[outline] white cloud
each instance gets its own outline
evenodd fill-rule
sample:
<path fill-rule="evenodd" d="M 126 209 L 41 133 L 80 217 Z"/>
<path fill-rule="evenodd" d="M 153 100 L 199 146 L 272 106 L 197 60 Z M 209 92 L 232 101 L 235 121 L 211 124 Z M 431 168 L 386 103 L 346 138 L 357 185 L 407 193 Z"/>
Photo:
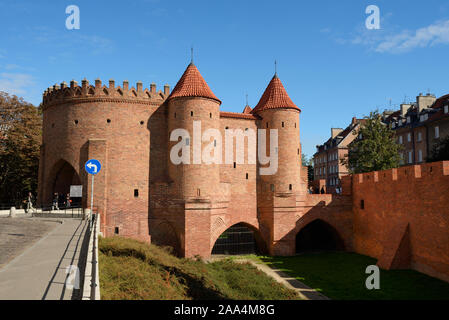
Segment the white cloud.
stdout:
<path fill-rule="evenodd" d="M 426 27 L 424 27 L 412 32 L 406 30 L 399 33 L 400 34 L 386 36 L 381 42 L 377 44 L 375 51 L 380 52 L 400 53 L 409 51 L 415 48 L 431 47 L 438 44 L 449 44 L 449 19 L 444 21 L 440 21 Z"/>
<path fill-rule="evenodd" d="M 4 91 L 10 93 L 10 94 L 21 95 L 28 93 L 29 89 L 34 86 L 34 81 L 32 76 L 28 74 L 14 73 L 0 73 L 0 91 Z"/>

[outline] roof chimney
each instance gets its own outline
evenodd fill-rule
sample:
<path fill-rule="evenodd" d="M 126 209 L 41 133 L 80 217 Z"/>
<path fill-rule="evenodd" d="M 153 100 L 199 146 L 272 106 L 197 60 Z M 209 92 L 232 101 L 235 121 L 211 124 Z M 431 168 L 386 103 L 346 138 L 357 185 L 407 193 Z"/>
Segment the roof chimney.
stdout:
<path fill-rule="evenodd" d="M 344 130 L 341 128 L 331 128 L 331 137 L 334 138 L 340 133 Z"/>
<path fill-rule="evenodd" d="M 428 108 L 436 101 L 436 97 L 433 95 L 427 95 L 425 96 L 421 95 L 417 97 L 418 114 L 419 113 L 426 108 Z"/>
<path fill-rule="evenodd" d="M 407 113 L 411 106 L 411 104 L 401 104 L 400 107 L 401 116 L 405 116 L 406 112 Z"/>

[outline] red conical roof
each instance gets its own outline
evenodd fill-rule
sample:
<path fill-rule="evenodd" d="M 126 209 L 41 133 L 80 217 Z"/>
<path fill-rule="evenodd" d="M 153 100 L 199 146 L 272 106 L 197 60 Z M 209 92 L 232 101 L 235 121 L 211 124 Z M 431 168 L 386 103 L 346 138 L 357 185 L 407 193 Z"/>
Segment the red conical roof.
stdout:
<path fill-rule="evenodd" d="M 252 108 L 248 105 L 246 105 L 243 111 L 244 114 L 250 114 L 252 110 Z"/>
<path fill-rule="evenodd" d="M 260 100 L 256 106 L 251 112 L 253 114 L 257 113 L 263 110 L 269 109 L 284 108 L 297 109 L 295 110 L 301 111 L 292 101 L 288 95 L 282 83 L 276 74 L 272 79 L 267 87 L 264 92 Z"/>
<path fill-rule="evenodd" d="M 215 96 L 202 76 L 194 64 L 190 63 L 171 93 L 168 99 L 179 97 L 203 97 L 213 99 L 217 101 L 221 104 L 221 101 Z"/>

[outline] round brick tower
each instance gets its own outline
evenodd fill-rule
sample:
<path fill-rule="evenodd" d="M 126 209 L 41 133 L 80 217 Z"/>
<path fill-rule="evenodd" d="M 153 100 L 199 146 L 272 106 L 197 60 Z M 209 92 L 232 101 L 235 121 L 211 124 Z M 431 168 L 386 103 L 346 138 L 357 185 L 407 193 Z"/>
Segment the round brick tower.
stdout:
<path fill-rule="evenodd" d="M 299 128 L 299 115 L 301 111 L 292 101 L 289 97 L 282 83 L 276 74 L 275 74 L 263 94 L 259 102 L 251 112 L 252 114 L 256 114 L 263 119 L 259 121 L 259 129 L 266 129 L 266 146 L 267 154 L 277 153 L 278 157 L 277 171 L 272 174 L 263 175 L 259 174 L 259 180 L 261 184 L 261 189 L 263 192 L 290 193 L 302 193 L 302 186 L 300 177 L 301 167 L 301 154 Z M 270 130 L 277 130 L 278 138 L 278 147 L 270 146 Z"/>
<path fill-rule="evenodd" d="M 169 139 L 172 134 L 177 138 L 173 130 L 180 129 L 186 130 L 188 135 L 183 142 L 177 142 L 181 140 L 169 141 L 168 167 L 169 177 L 174 183 L 174 192 L 179 199 L 213 197 L 219 193 L 220 175 L 219 164 L 213 163 L 205 164 L 201 152 L 212 146 L 216 146 L 219 141 L 212 137 L 202 140 L 203 134 L 210 129 L 218 130 L 220 117 L 219 108 L 221 101 L 216 97 L 207 84 L 194 64 L 190 63 L 170 95 L 168 99 L 168 131 Z M 179 143 L 184 143 L 189 150 L 188 162 L 176 163 L 171 156 L 172 148 Z"/>
<path fill-rule="evenodd" d="M 169 86 L 164 87 L 164 92 L 156 90 L 156 86 L 152 84 L 150 89 L 144 89 L 142 83 L 138 82 L 135 87 L 130 87 L 128 81 L 124 81 L 122 86 L 116 86 L 114 80 L 110 80 L 108 85 L 104 85 L 98 78 L 92 86 L 85 78 L 80 85 L 75 81 L 71 81 L 69 86 L 64 82 L 45 91 L 43 97 L 43 137 L 39 169 L 38 206 L 48 207 L 52 202 L 54 193 L 62 194 L 64 198 L 70 191 L 70 185 L 82 185 L 82 196 L 80 205 L 84 208 L 90 207 L 91 179 L 83 168 L 87 160 L 93 158 L 99 160 L 102 165 L 101 171 L 95 176 L 94 199 L 94 206 L 101 215 L 102 232 L 107 236 L 118 234 L 144 240 L 148 240 L 148 221 L 150 160 L 157 159 L 157 154 L 150 157 L 150 141 L 164 141 L 166 130 L 161 130 L 150 121 L 162 114 L 164 101 L 169 96 Z M 156 173 L 164 167 L 166 160 L 159 165 L 155 164 L 151 170 Z M 159 147 L 156 143 L 151 149 Z"/>

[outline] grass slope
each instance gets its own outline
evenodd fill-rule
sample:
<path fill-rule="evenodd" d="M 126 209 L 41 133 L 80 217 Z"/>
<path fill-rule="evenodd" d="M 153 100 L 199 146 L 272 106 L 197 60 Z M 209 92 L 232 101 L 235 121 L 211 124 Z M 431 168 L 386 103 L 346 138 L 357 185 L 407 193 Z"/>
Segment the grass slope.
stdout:
<path fill-rule="evenodd" d="M 290 299 L 299 299 L 298 295 L 293 291 L 286 288 L 250 264 L 236 263 L 229 259 L 210 263 L 206 263 L 200 260 L 177 258 L 166 249 L 121 237 L 99 238 L 99 265 L 101 297 L 106 300 L 126 299 L 128 300 L 147 299 L 163 300 L 168 299 L 206 299 L 210 300 L 221 299 L 263 299 L 267 300 Z"/>
<path fill-rule="evenodd" d="M 375 265 L 377 260 L 369 257 L 353 253 L 340 252 L 328 253 L 304 254 L 292 257 L 261 257 L 257 258 L 268 264 L 280 269 L 332 299 L 347 300 L 371 300 L 375 299 L 386 300 L 434 300 L 449 299 L 449 283 L 440 280 L 412 270 L 380 270 L 380 290 L 368 290 L 365 286 L 366 278 L 370 275 L 365 273 L 367 265 Z"/>

